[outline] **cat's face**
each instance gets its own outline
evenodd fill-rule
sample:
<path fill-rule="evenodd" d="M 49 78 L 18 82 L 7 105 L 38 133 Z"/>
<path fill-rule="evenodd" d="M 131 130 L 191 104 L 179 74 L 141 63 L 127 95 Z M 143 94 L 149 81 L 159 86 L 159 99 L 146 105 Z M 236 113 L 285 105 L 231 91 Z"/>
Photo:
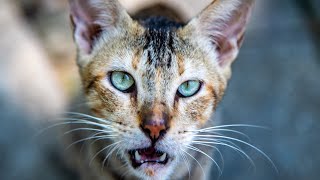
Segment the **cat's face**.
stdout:
<path fill-rule="evenodd" d="M 218 70 L 217 65 L 210 58 L 210 52 L 206 52 L 179 30 L 175 31 L 165 31 L 158 33 L 159 37 L 149 37 L 155 34 L 137 25 L 136 29 L 132 29 L 128 32 L 119 34 L 98 49 L 89 64 L 82 70 L 83 76 L 83 82 L 86 86 L 86 92 L 92 111 L 99 117 L 112 122 L 113 135 L 117 135 L 114 141 L 121 141 L 121 152 L 128 161 L 137 161 L 133 151 L 151 147 L 163 153 L 167 153 L 163 164 L 147 163 L 137 167 L 137 171 L 163 174 L 166 168 L 180 159 L 181 149 L 186 150 L 184 146 L 190 144 L 192 139 L 192 131 L 197 130 L 205 124 L 214 110 L 225 88 L 226 80 Z M 143 128 L 146 121 L 151 121 L 163 123 L 165 127 L 154 144 Z M 135 167 L 141 163 L 134 162 Z M 129 90 L 123 90 L 124 86 Z"/>
<path fill-rule="evenodd" d="M 101 7 L 107 14 L 112 6 L 112 12 L 119 11 L 116 18 L 109 14 L 99 19 L 100 23 L 96 24 L 86 31 L 78 33 L 89 23 L 80 21 L 81 15 L 74 13 L 73 22 L 75 26 L 75 39 L 78 45 L 78 61 L 85 92 L 91 109 L 95 116 L 105 120 L 106 128 L 104 129 L 114 136 L 113 140 L 117 145 L 119 152 L 131 169 L 133 173 L 143 178 L 149 177 L 159 179 L 169 176 L 188 150 L 188 146 L 192 143 L 194 133 L 207 125 L 210 117 L 213 113 L 224 92 L 230 73 L 230 65 L 236 56 L 242 40 L 244 22 L 234 33 L 227 32 L 229 37 L 219 38 L 217 33 L 214 43 L 224 40 L 224 44 L 218 45 L 213 44 L 211 40 L 206 40 L 207 30 L 202 29 L 200 24 L 205 24 L 215 12 L 216 19 L 222 18 L 221 12 L 213 8 L 224 5 L 221 3 L 213 4 L 204 11 L 201 16 L 192 21 L 188 25 L 177 28 L 166 28 L 158 29 L 146 28 L 130 18 L 117 3 L 112 1 Z M 235 7 L 240 6 L 236 1 L 225 5 L 224 10 L 234 11 Z M 219 30 L 216 26 L 211 28 L 213 32 Z M 91 35 L 100 35 L 93 40 Z M 207 39 L 212 38 L 216 34 L 212 34 Z M 76 3 L 75 8 L 80 5 Z M 228 39 L 232 37 L 234 41 Z M 101 28 L 97 26 L 106 26 Z"/>

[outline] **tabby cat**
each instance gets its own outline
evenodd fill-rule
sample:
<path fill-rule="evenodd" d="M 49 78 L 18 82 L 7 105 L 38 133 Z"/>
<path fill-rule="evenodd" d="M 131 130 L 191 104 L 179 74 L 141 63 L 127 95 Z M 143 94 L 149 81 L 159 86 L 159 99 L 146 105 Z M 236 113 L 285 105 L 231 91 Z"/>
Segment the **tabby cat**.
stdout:
<path fill-rule="evenodd" d="M 84 90 L 92 115 L 83 115 L 74 122 L 85 125 L 73 130 L 79 130 L 76 137 L 72 138 L 84 142 L 81 146 L 75 144 L 76 149 L 71 158 L 80 170 L 80 179 L 208 179 L 211 166 L 217 163 L 211 158 L 214 145 L 214 118 L 211 118 L 226 89 L 227 82 L 231 75 L 231 65 L 237 56 L 244 37 L 245 28 L 253 5 L 253 0 L 215 0 L 196 17 L 186 23 L 166 13 L 160 14 L 162 11 L 142 13 L 138 16 L 130 16 L 117 0 L 70 0 L 71 20 L 73 27 L 74 37 L 77 47 L 77 60 Z M 222 170 L 216 165 L 216 171 Z"/>

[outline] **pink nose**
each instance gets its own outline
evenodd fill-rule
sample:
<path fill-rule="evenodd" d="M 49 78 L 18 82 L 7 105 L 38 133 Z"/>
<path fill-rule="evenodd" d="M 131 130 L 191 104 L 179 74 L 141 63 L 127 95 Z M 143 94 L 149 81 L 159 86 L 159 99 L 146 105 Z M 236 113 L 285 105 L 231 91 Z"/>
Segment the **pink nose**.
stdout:
<path fill-rule="evenodd" d="M 150 137 L 153 142 L 157 141 L 160 138 L 158 137 L 164 136 L 167 130 L 167 128 L 164 124 L 164 123 L 157 124 L 153 123 L 151 124 L 144 124 L 142 127 L 143 131 Z"/>

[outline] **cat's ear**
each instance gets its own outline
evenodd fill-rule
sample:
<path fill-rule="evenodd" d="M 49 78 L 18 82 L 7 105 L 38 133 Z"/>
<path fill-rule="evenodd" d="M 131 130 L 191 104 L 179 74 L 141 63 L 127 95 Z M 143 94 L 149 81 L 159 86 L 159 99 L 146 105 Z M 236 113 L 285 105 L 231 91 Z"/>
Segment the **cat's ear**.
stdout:
<path fill-rule="evenodd" d="M 73 27 L 74 39 L 80 52 L 86 54 L 90 54 L 96 42 L 102 33 L 111 33 L 122 27 L 120 26 L 131 20 L 131 19 L 124 9 L 117 0 L 69 0 L 70 8 L 70 14 L 71 22 Z"/>
<path fill-rule="evenodd" d="M 217 58 L 219 65 L 227 74 L 230 73 L 230 66 L 237 56 L 244 37 L 245 27 L 248 21 L 254 1 L 255 0 L 215 0 L 204 10 L 196 17 L 189 22 L 188 26 L 195 30 L 196 34 L 204 38 L 200 39 L 208 40 L 210 46 L 216 50 L 217 54 Z"/>

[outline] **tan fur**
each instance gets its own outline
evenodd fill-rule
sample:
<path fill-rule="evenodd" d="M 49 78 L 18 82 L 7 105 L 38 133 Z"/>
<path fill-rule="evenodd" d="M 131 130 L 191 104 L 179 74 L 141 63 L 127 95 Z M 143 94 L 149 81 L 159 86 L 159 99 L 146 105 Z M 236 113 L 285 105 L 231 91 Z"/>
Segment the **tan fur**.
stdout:
<path fill-rule="evenodd" d="M 202 25 L 213 19 L 226 19 L 235 9 L 240 1 L 234 0 L 229 0 L 225 2 L 219 1 L 213 3 L 198 17 L 193 20 L 186 26 L 168 31 L 152 31 L 138 22 L 133 20 L 121 9 L 112 9 L 111 13 L 104 15 L 109 18 L 120 12 L 120 16 L 113 20 L 111 26 L 115 26 L 109 31 L 103 32 L 100 39 L 98 39 L 89 54 L 81 50 L 81 46 L 78 46 L 78 63 L 87 98 L 90 103 L 90 107 L 95 116 L 100 117 L 106 125 L 110 125 L 110 134 L 115 135 L 114 139 L 98 143 L 94 146 L 87 146 L 87 152 L 84 156 L 93 157 L 97 152 L 102 158 L 96 158 L 94 166 L 89 168 L 91 173 L 105 177 L 112 177 L 116 179 L 127 171 L 124 177 L 128 179 L 134 178 L 155 179 L 186 178 L 189 169 L 191 169 L 192 177 L 203 179 L 207 176 L 195 165 L 180 165 L 184 162 L 180 153 L 187 151 L 192 156 L 199 159 L 207 173 L 212 162 L 199 154 L 185 147 L 191 144 L 194 137 L 192 132 L 212 125 L 210 119 L 222 97 L 230 77 L 230 67 L 239 49 L 233 49 L 235 55 L 222 60 L 225 65 L 219 62 L 220 53 L 218 45 L 213 45 L 207 33 L 205 29 L 200 29 Z M 168 119 L 169 128 L 166 134 L 154 145 L 158 150 L 168 152 L 171 158 L 165 167 L 153 168 L 141 168 L 133 169 L 130 163 L 129 150 L 151 147 L 151 140 L 141 131 L 141 124 L 148 115 L 155 119 Z M 129 73 L 135 81 L 136 90 L 131 93 L 123 93 L 113 87 L 109 79 L 110 73 L 114 71 L 121 71 Z M 177 92 L 179 85 L 189 80 L 201 80 L 202 86 L 197 94 L 191 97 L 185 98 L 178 97 Z M 103 171 L 100 170 L 106 161 L 103 157 L 108 156 L 109 151 L 98 153 L 102 149 L 113 142 L 119 142 L 117 149 L 121 159 L 111 155 L 109 159 L 111 165 Z M 210 155 L 212 150 L 209 148 L 197 147 Z M 221 27 L 213 27 L 215 33 Z M 151 132 L 150 136 L 160 136 Z M 112 0 L 114 7 L 119 7 Z M 103 22 L 98 22 L 104 29 Z M 158 40 L 151 41 L 156 36 Z M 158 41 L 164 42 L 157 45 Z M 225 10 L 228 14 L 222 14 Z M 212 34 L 218 37 L 219 34 Z M 152 126 L 147 128 L 152 130 Z"/>

